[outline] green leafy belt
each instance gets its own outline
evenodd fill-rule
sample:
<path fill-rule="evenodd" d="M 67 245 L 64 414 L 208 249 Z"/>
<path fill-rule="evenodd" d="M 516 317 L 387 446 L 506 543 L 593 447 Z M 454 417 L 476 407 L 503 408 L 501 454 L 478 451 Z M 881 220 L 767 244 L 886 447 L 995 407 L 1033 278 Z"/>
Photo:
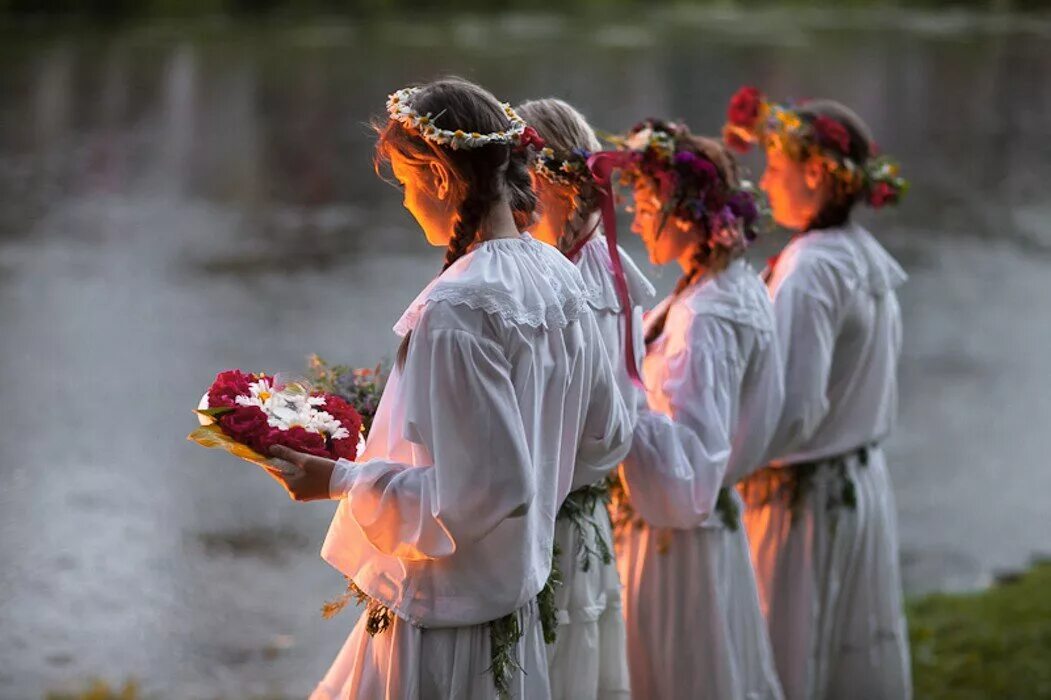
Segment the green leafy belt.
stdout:
<path fill-rule="evenodd" d="M 488 623 L 491 651 L 491 663 L 488 670 L 492 674 L 494 685 L 500 698 L 510 698 L 510 679 L 514 669 L 522 670 L 516 654 L 517 645 L 523 634 L 518 610 Z M 346 591 L 338 598 L 323 605 L 322 614 L 327 620 L 341 612 L 352 600 L 358 605 L 365 605 L 366 631 L 371 637 L 389 630 L 396 614 L 389 607 L 369 596 L 348 576 Z M 557 610 L 554 604 L 554 589 L 563 583 L 556 559 L 561 554 L 555 544 L 551 572 L 545 585 L 537 597 L 545 642 L 549 644 L 554 641 L 557 622 Z"/>
<path fill-rule="evenodd" d="M 827 468 L 834 471 L 838 483 L 829 492 L 825 505 L 826 509 L 833 513 L 842 508 L 855 511 L 857 504 L 857 487 L 848 470 L 849 457 L 856 456 L 860 466 L 867 467 L 870 446 L 824 460 L 796 464 L 783 467 L 772 467 L 761 470 L 742 482 L 742 490 L 748 503 L 761 506 L 777 502 L 785 504 L 791 510 L 793 521 L 802 516 L 805 504 L 813 491 L 816 477 L 820 469 Z"/>
<path fill-rule="evenodd" d="M 612 545 L 604 535 L 601 523 L 593 514 L 598 505 L 608 506 L 611 498 L 611 488 L 609 479 L 598 483 L 583 487 L 569 494 L 559 511 L 557 519 L 571 522 L 575 527 L 577 547 L 581 568 L 585 572 L 590 571 L 593 559 L 597 558 L 602 564 L 607 565 L 613 561 Z M 587 528 L 595 534 L 595 547 L 589 545 L 586 535 Z"/>

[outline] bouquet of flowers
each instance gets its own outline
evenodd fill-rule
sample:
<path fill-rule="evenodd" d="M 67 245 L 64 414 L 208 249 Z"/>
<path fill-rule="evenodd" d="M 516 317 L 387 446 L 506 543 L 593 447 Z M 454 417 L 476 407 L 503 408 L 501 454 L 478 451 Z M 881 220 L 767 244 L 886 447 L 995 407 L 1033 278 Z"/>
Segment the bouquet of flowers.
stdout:
<path fill-rule="evenodd" d="M 381 364 L 377 364 L 375 368 L 354 369 L 344 365 L 330 365 L 327 361 L 315 354 L 310 356 L 308 369 L 313 385 L 326 392 L 339 397 L 351 405 L 361 417 L 363 435 L 367 436 L 378 408 L 379 402 L 385 386 L 386 378 Z"/>
<path fill-rule="evenodd" d="M 306 381 L 230 370 L 219 373 L 196 410 L 201 426 L 192 432 L 187 438 L 205 447 L 226 449 L 234 455 L 268 469 L 275 467 L 266 457 L 272 445 L 282 445 L 301 452 L 332 459 L 355 459 L 363 439 L 361 417 L 354 407 L 338 396 L 318 390 Z"/>

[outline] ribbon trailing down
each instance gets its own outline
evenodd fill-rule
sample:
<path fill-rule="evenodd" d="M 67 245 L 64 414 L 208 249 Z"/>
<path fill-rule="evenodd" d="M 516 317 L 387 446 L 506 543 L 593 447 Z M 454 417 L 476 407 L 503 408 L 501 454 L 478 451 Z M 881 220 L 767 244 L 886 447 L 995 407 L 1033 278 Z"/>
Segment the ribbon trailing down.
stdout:
<path fill-rule="evenodd" d="M 587 164 L 601 193 L 600 209 L 606 241 L 613 268 L 615 288 L 622 307 L 625 323 L 625 360 L 628 376 L 638 388 L 645 389 L 637 365 L 634 345 L 633 318 L 633 307 L 617 244 L 616 217 L 614 195 L 611 181 L 612 171 L 632 166 L 637 158 L 636 154 L 624 151 L 605 151 L 592 154 L 587 160 Z"/>

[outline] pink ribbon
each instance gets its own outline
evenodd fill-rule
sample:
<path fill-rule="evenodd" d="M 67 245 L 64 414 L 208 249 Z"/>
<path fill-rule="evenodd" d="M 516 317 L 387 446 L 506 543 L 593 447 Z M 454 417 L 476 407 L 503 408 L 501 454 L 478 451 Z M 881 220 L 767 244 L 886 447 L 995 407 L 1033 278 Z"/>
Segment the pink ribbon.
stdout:
<path fill-rule="evenodd" d="M 600 208 L 606 241 L 613 269 L 615 288 L 622 307 L 625 323 L 625 359 L 628 376 L 638 388 L 645 389 L 636 362 L 633 327 L 633 307 L 617 244 L 616 217 L 613 189 L 611 183 L 611 177 L 614 170 L 629 167 L 635 163 L 637 156 L 633 153 L 625 151 L 605 151 L 592 154 L 588 159 L 587 164 L 601 193 Z"/>

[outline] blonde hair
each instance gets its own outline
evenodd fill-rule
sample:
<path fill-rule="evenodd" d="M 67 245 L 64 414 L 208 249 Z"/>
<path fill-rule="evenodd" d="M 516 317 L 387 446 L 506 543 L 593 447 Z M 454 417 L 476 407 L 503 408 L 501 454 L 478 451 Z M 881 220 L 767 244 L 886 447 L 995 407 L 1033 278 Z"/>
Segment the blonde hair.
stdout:
<path fill-rule="evenodd" d="M 556 154 L 568 154 L 577 149 L 593 153 L 601 150 L 602 146 L 593 129 L 581 113 L 565 101 L 555 98 L 546 98 L 524 102 L 515 109 Z M 564 253 L 569 252 L 580 237 L 589 232 L 584 230 L 592 214 L 599 208 L 599 190 L 589 182 L 583 185 L 566 185 L 542 180 L 538 186 L 554 188 L 571 203 L 571 213 L 562 228 L 562 233 L 557 243 L 559 249 Z"/>

